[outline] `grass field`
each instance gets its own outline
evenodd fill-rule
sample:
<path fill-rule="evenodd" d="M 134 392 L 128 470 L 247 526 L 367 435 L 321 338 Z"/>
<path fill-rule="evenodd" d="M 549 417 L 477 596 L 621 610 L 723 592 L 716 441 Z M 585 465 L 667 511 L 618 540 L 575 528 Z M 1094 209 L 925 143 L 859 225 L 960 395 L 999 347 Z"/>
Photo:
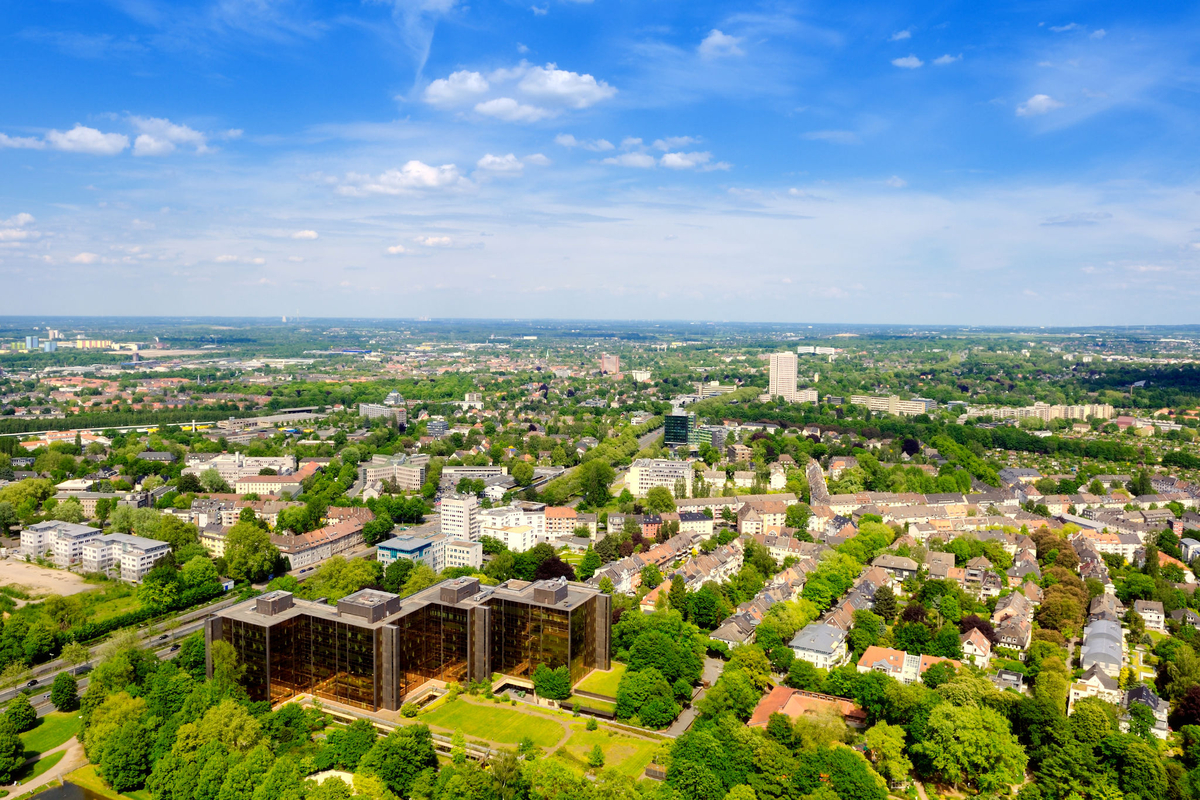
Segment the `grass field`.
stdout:
<path fill-rule="evenodd" d="M 625 665 L 614 661 L 609 671 L 594 670 L 577 685 L 576 689 L 615 698 L 618 684 L 626 669 Z"/>
<path fill-rule="evenodd" d="M 65 743 L 79 732 L 81 724 L 79 712 L 53 712 L 39 719 L 38 724 L 32 729 L 19 735 L 25 748 L 27 757 L 32 757 Z"/>
<path fill-rule="evenodd" d="M 583 725 L 572 725 L 573 735 L 556 754 L 577 768 L 586 766 L 592 749 L 599 744 L 605 755 L 605 769 L 614 769 L 624 775 L 636 778 L 640 776 L 652 758 L 658 743 L 639 739 L 603 729 L 588 732 Z"/>
<path fill-rule="evenodd" d="M 111 800 L 126 800 L 130 797 L 134 800 L 152 800 L 149 793 L 145 788 L 126 794 L 120 794 L 108 786 L 98 774 L 94 765 L 87 765 L 65 776 L 65 780 L 84 788 Z"/>
<path fill-rule="evenodd" d="M 583 707 L 606 712 L 615 713 L 616 705 L 617 704 L 578 695 L 573 695 L 569 698 L 570 702 L 576 703 Z"/>
<path fill-rule="evenodd" d="M 565 732 L 564 727 L 558 722 L 535 714 L 525 713 L 509 706 L 500 704 L 476 705 L 460 699 L 419 715 L 420 721 L 451 730 L 461 730 L 464 736 L 505 744 L 515 744 L 528 735 L 539 747 L 551 747 L 561 739 Z"/>
<path fill-rule="evenodd" d="M 37 761 L 27 765 L 14 775 L 14 779 L 24 783 L 40 776 L 55 766 L 65 755 L 67 751 L 60 751 Z"/>

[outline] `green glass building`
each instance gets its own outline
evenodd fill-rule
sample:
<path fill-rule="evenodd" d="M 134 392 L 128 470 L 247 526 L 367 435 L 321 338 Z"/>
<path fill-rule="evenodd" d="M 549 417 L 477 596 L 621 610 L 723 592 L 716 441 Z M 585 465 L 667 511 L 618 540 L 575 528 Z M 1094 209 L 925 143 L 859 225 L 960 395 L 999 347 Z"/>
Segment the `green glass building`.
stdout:
<path fill-rule="evenodd" d="M 586 585 L 558 580 L 532 582 L 512 580 L 495 587 L 484 587 L 474 577 L 449 580 L 406 598 L 368 588 L 339 600 L 336 605 L 297 599 L 290 592 L 274 591 L 216 613 L 205 621 L 209 677 L 212 673 L 212 643 L 219 640 L 231 643 L 245 668 L 243 682 L 251 699 L 277 703 L 304 693 L 363 708 L 397 710 L 409 694 L 430 681 L 465 683 L 490 679 L 495 672 L 527 680 L 540 663 L 552 668 L 567 665 L 574 684 L 592 670 L 610 668 L 611 598 Z"/>

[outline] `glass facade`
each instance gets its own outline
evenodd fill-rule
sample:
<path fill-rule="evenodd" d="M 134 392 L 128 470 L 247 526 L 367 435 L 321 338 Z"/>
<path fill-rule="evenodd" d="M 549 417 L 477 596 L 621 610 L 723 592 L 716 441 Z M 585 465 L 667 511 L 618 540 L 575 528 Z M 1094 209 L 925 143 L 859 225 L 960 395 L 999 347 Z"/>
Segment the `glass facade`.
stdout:
<path fill-rule="evenodd" d="M 398 628 L 397 643 L 398 651 L 397 658 L 399 673 L 399 694 L 404 695 L 431 679 L 464 684 L 468 682 L 468 671 L 470 610 L 431 603 L 399 618 L 393 624 Z"/>
<path fill-rule="evenodd" d="M 492 612 L 492 640 L 491 667 L 493 671 L 517 677 L 529 677 L 540 663 L 554 669 L 570 662 L 570 615 L 565 611 L 507 599 L 494 597 L 489 602 Z"/>
<path fill-rule="evenodd" d="M 240 664 L 246 666 L 242 679 L 242 684 L 251 700 L 260 701 L 268 699 L 267 647 L 266 629 L 260 626 L 235 620 L 225 620 L 223 637 L 237 652 Z"/>

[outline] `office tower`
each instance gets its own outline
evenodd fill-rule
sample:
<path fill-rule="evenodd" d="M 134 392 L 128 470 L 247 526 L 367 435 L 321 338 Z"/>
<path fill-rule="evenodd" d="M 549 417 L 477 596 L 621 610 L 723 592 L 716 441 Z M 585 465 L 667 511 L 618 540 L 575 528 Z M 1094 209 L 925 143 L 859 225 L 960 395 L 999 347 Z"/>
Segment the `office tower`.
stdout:
<path fill-rule="evenodd" d="M 450 539 L 459 539 L 474 542 L 480 539 L 481 518 L 478 498 L 472 494 L 454 494 L 443 497 L 440 507 L 440 532 Z"/>
<path fill-rule="evenodd" d="M 609 374 L 615 374 L 620 373 L 619 356 L 605 353 L 600 356 L 600 369 L 602 373 Z"/>
<path fill-rule="evenodd" d="M 672 445 L 688 444 L 696 425 L 696 418 L 694 413 L 677 412 L 664 416 L 664 444 Z"/>
<path fill-rule="evenodd" d="M 771 354 L 769 364 L 769 384 L 768 393 L 772 398 L 781 397 L 789 402 L 794 402 L 796 398 L 797 376 L 797 358 L 795 353 L 787 352 Z"/>
<path fill-rule="evenodd" d="M 245 670 L 242 682 L 251 700 L 277 703 L 305 693 L 366 709 L 398 710 L 406 698 L 432 680 L 464 684 L 491 679 L 494 672 L 528 680 L 540 663 L 552 669 L 567 665 L 573 685 L 594 669 L 610 669 L 611 598 L 592 587 L 559 579 L 530 582 L 511 580 L 494 587 L 482 587 L 477 578 L 456 578 L 406 597 L 367 588 L 339 600 L 336 605 L 297 599 L 287 591 L 273 591 L 218 612 L 205 621 L 207 671 L 212 677 L 212 643 L 223 640 L 232 646 Z"/>

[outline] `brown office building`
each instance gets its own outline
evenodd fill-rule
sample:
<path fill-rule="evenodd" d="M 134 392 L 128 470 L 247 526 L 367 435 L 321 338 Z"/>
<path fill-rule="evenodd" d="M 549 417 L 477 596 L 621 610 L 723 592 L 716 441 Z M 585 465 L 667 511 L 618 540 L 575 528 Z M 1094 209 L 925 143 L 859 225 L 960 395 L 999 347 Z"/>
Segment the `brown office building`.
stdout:
<path fill-rule="evenodd" d="M 363 708 L 397 710 L 409 694 L 431 680 L 463 683 L 490 679 L 494 672 L 527 679 L 540 663 L 552 668 L 568 665 L 573 684 L 593 669 L 610 668 L 611 598 L 591 587 L 561 579 L 530 583 L 513 579 L 494 587 L 481 586 L 476 578 L 452 579 L 405 598 L 368 588 L 341 599 L 336 606 L 294 598 L 291 593 L 276 590 L 219 612 L 206 620 L 205 632 L 211 678 L 211 642 L 224 639 L 234 647 L 246 669 L 243 680 L 251 699 L 280 702 L 303 692 Z"/>

